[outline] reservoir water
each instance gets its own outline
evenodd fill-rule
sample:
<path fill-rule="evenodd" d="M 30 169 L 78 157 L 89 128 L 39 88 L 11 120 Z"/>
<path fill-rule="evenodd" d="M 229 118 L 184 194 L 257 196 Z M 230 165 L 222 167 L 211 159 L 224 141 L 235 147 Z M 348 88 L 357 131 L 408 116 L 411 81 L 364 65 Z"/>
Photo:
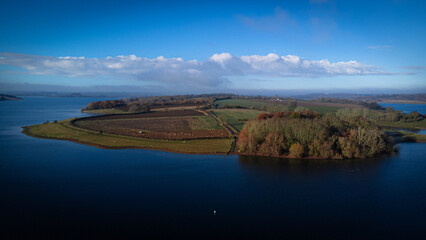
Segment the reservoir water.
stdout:
<path fill-rule="evenodd" d="M 21 133 L 20 126 L 81 116 L 80 108 L 97 99 L 89 98 L 47 98 L 25 97 L 23 101 L 0 102 L 0 239 L 174 239 L 180 236 L 222 239 L 235 238 L 258 239 L 272 238 L 351 239 L 420 239 L 426 235 L 426 144 L 414 143 L 401 144 L 399 154 L 374 159 L 354 160 L 292 160 L 260 157 L 207 155 L 188 155 L 146 150 L 106 150 L 65 141 L 32 138 Z"/>
<path fill-rule="evenodd" d="M 391 103 L 378 103 L 382 106 L 387 107 L 391 107 L 395 109 L 393 110 L 399 110 L 404 112 L 405 113 L 409 113 L 413 111 L 416 111 L 420 113 L 421 114 L 426 114 L 426 104 L 409 104 Z"/>

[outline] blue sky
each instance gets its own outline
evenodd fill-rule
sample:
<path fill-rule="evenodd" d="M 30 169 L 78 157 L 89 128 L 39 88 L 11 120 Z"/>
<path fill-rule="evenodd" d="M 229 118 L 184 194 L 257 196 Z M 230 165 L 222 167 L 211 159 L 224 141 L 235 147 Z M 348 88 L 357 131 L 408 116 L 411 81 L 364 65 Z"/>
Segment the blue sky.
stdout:
<path fill-rule="evenodd" d="M 134 91 L 178 93 L 231 91 L 236 90 L 280 90 L 361 91 L 372 89 L 395 92 L 401 91 L 426 92 L 426 31 L 426 2 L 397 0 L 375 1 L 302 0 L 298 1 L 215 1 L 211 3 L 174 1 L 49 1 L 0 1 L 0 86 L 7 91 L 35 85 L 39 88 L 57 86 L 69 86 L 71 90 L 115 89 Z"/>

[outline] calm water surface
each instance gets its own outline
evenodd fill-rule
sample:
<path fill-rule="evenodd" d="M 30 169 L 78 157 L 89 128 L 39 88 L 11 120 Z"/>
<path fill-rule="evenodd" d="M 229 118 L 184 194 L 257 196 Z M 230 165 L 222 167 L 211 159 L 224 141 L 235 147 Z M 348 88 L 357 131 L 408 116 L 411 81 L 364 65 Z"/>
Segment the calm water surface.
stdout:
<path fill-rule="evenodd" d="M 409 113 L 413 111 L 416 111 L 420 113 L 421 114 L 426 114 L 426 104 L 406 104 L 388 103 L 378 103 L 382 106 L 387 107 L 391 107 L 395 109 L 396 110 L 400 110 L 404 112 L 405 113 Z"/>
<path fill-rule="evenodd" d="M 26 97 L 23 101 L 0 102 L 0 239 L 111 239 L 176 238 L 180 236 L 221 239 L 228 238 L 273 238 L 406 239 L 420 239 L 426 235 L 426 144 L 401 144 L 401 152 L 397 155 L 374 159 L 336 161 L 314 160 L 291 160 L 270 158 L 206 155 L 186 155 L 147 150 L 105 150 L 70 142 L 32 138 L 21 134 L 20 126 L 84 115 L 78 111 L 88 103 L 99 99 L 71 98 L 36 98 Z"/>

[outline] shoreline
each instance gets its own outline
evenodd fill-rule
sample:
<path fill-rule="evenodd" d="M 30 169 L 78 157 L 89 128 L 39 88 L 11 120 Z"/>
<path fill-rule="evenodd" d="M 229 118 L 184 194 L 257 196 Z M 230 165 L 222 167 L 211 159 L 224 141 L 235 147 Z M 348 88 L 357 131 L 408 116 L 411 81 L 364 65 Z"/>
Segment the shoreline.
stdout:
<path fill-rule="evenodd" d="M 41 139 L 58 140 L 74 142 L 75 143 L 102 149 L 118 150 L 125 149 L 142 149 L 158 151 L 174 153 L 182 154 L 199 155 L 221 155 L 225 156 L 230 155 L 255 156 L 288 159 L 298 159 L 302 160 L 307 159 L 316 159 L 333 160 L 335 159 L 330 159 L 318 157 L 308 156 L 299 158 L 295 158 L 288 155 L 271 155 L 251 153 L 246 153 L 234 151 L 230 151 L 235 140 L 231 141 L 227 152 L 222 151 L 202 152 L 192 152 L 176 150 L 164 148 L 151 147 L 145 146 L 110 146 L 91 142 L 73 139 L 72 138 L 60 137 L 43 136 L 35 134 L 31 131 L 31 127 L 38 125 L 22 126 L 22 133 L 28 136 L 37 138 Z M 395 142 L 395 144 L 402 143 L 426 143 L 426 141 L 413 141 L 401 139 L 402 141 Z M 120 138 L 120 136 L 112 136 L 115 137 Z M 148 139 L 140 139 L 143 140 L 150 140 Z M 228 140 L 227 138 L 222 140 Z M 195 144 L 193 148 L 196 148 Z M 357 159 L 363 159 L 362 157 Z M 345 160 L 343 159 L 337 159 L 340 160 Z M 180 142 L 185 142 L 184 140 Z M 404 135 L 401 136 L 404 137 Z"/>
<path fill-rule="evenodd" d="M 30 126 L 26 126 L 20 127 L 24 130 L 20 132 L 28 136 L 40 139 L 56 140 L 63 141 L 68 141 L 84 145 L 98 148 L 103 149 L 117 150 L 128 149 L 139 149 L 152 150 L 166 152 L 183 154 L 200 155 L 230 155 L 229 153 L 223 152 L 187 152 L 175 150 L 166 149 L 154 148 L 147 147 L 127 146 L 109 146 L 95 143 L 78 140 L 70 138 L 61 138 L 45 136 L 40 136 L 33 133 L 31 131 L 28 127 L 34 126 L 32 125 Z"/>
<path fill-rule="evenodd" d="M 379 103 L 395 104 L 411 104 L 422 105 L 426 105 L 426 102 L 421 101 L 407 100 L 389 100 L 383 99 L 383 101 L 380 101 L 377 103 L 381 104 Z"/>
<path fill-rule="evenodd" d="M 68 126 L 64 126 L 63 123 L 68 120 L 61 121 L 57 123 L 48 123 L 46 126 L 50 124 L 55 124 L 59 126 L 75 132 L 77 135 L 82 134 L 88 134 L 92 137 L 107 138 L 115 143 L 115 140 L 120 141 L 120 140 L 129 141 L 134 144 L 136 143 L 143 144 L 162 144 L 166 145 L 175 144 L 188 144 L 184 146 L 193 146 L 193 149 L 201 148 L 205 148 L 207 144 L 213 141 L 217 141 L 224 142 L 229 141 L 229 144 L 225 144 L 224 146 L 227 150 L 209 151 L 183 151 L 174 149 L 157 147 L 130 145 L 108 145 L 94 142 L 86 141 L 68 137 L 58 137 L 33 133 L 32 128 L 46 125 L 44 124 L 39 124 L 26 126 L 22 126 L 22 133 L 28 136 L 41 139 L 58 140 L 64 140 L 88 146 L 96 147 L 102 149 L 120 150 L 121 149 L 143 149 L 176 153 L 198 155 L 196 154 L 206 155 L 210 154 L 215 155 L 230 155 L 230 148 L 235 140 L 234 138 L 212 138 L 196 139 L 174 140 L 158 139 L 138 138 L 134 137 L 110 134 L 104 133 L 100 135 L 90 130 L 77 127 L 72 125 Z M 195 145 L 198 143 L 203 143 L 204 145 Z M 219 149 L 220 146 L 216 148 Z"/>

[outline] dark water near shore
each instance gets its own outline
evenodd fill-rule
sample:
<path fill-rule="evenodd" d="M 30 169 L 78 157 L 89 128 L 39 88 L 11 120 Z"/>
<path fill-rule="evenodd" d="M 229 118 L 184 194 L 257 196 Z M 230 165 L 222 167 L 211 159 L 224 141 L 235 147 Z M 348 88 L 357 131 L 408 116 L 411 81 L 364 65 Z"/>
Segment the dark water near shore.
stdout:
<path fill-rule="evenodd" d="M 175 238 L 182 236 L 205 238 L 240 238 L 257 239 L 261 238 L 392 239 L 420 239 L 426 235 L 426 144 L 401 144 L 401 152 L 397 155 L 374 159 L 337 161 L 315 160 L 292 160 L 242 156 L 186 155 L 147 150 L 106 150 L 64 141 L 31 138 L 20 133 L 20 126 L 80 116 L 79 109 L 96 98 L 26 98 L 22 101 L 0 102 L 0 239 L 114 239 Z"/>

